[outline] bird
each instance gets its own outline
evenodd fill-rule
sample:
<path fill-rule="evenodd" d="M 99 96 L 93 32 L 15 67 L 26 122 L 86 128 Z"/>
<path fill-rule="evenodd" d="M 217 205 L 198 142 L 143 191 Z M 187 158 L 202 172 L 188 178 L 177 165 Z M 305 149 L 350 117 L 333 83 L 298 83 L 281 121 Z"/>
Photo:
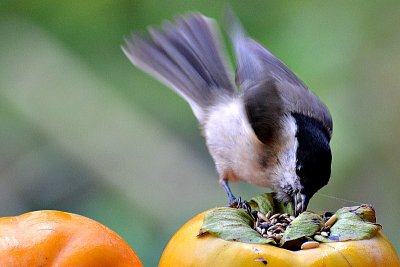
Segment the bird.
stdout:
<path fill-rule="evenodd" d="M 248 35 L 234 13 L 228 11 L 226 16 L 227 35 L 231 42 L 236 64 L 235 71 L 231 73 L 221 34 L 216 21 L 198 12 L 191 12 L 176 17 L 172 22 L 168 21 L 157 27 L 149 26 L 146 33 L 134 33 L 126 38 L 122 50 L 128 58 L 135 66 L 159 80 L 178 94 L 189 104 L 198 121 L 209 152 L 214 161 L 220 184 L 225 190 L 231 205 L 241 199 L 235 197 L 228 184 L 237 181 L 245 182 L 258 187 L 269 188 L 275 193 L 275 198 L 279 201 L 294 203 L 296 212 L 300 213 L 306 210 L 310 199 L 319 189 L 328 184 L 331 174 L 332 153 L 330 148 L 333 126 L 331 114 L 325 104 L 280 60 L 258 42 Z"/>

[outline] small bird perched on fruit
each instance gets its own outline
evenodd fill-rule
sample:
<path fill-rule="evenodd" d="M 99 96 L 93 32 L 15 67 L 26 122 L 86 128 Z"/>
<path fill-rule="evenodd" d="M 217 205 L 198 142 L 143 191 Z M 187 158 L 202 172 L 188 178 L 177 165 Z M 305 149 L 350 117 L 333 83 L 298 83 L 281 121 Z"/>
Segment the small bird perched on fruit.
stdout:
<path fill-rule="evenodd" d="M 306 210 L 310 198 L 322 187 L 328 183 L 331 172 L 331 152 L 329 143 L 332 135 L 332 118 L 326 107 L 288 67 L 253 39 L 247 36 L 240 23 L 232 13 L 228 14 L 229 33 L 235 53 L 237 62 L 235 84 L 230 77 L 216 24 L 214 21 L 198 13 L 190 13 L 177 19 L 174 23 L 166 22 L 160 29 L 149 27 L 147 36 L 135 34 L 127 39 L 123 51 L 134 65 L 155 77 L 171 88 L 188 102 L 200 124 L 210 153 L 215 162 L 220 182 L 225 188 L 231 203 L 236 201 L 228 185 L 229 181 L 243 181 L 256 186 L 271 188 L 279 201 L 294 200 L 296 209 L 300 212 Z"/>

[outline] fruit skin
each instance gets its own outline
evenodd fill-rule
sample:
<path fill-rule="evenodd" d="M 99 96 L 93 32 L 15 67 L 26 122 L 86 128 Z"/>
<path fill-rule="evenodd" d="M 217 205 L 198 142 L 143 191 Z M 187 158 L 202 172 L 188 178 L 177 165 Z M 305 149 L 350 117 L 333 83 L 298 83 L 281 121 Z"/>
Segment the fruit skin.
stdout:
<path fill-rule="evenodd" d="M 208 234 L 198 237 L 197 236 L 201 227 L 206 211 L 197 215 L 180 228 L 168 243 L 162 255 L 159 263 L 159 267 L 175 266 L 217 266 L 222 267 L 227 266 L 231 267 L 238 266 L 265 266 L 272 267 L 277 266 L 281 267 L 290 266 L 311 266 L 315 267 L 320 266 L 331 267 L 344 266 L 358 266 L 362 267 L 375 266 L 400 266 L 400 261 L 392 245 L 381 231 L 373 238 L 367 240 L 326 243 L 321 244 L 318 248 L 296 251 L 291 251 L 268 245 L 252 244 L 228 241 L 214 237 Z"/>
<path fill-rule="evenodd" d="M 27 213 L 13 217 L 6 217 L 0 218 L 0 266 L 5 266 L 9 267 L 16 266 L 20 267 L 53 266 L 61 267 L 66 266 L 79 266 L 83 267 L 88 266 L 104 267 L 108 266 L 129 267 L 133 266 L 138 267 L 143 266 L 136 254 L 122 238 L 114 232 L 105 226 L 95 221 L 80 215 L 65 212 L 48 210 L 41 210 Z"/>

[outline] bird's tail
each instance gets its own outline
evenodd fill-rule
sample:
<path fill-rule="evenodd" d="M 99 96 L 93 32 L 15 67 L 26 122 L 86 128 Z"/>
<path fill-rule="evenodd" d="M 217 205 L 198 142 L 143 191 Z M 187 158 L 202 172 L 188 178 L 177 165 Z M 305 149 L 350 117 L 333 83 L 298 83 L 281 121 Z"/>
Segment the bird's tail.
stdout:
<path fill-rule="evenodd" d="M 124 52 L 135 66 L 154 76 L 178 93 L 189 103 L 197 118 L 202 121 L 204 115 L 204 111 L 208 106 L 213 105 L 216 98 L 221 95 L 233 95 L 235 92 L 235 88 L 228 74 L 225 58 L 223 54 L 220 40 L 218 32 L 214 22 L 210 19 L 196 13 L 193 13 L 186 16 L 178 18 L 174 24 L 170 23 L 165 23 L 161 29 L 149 28 L 149 34 L 144 36 L 135 34 L 126 40 L 126 45 L 122 47 Z"/>

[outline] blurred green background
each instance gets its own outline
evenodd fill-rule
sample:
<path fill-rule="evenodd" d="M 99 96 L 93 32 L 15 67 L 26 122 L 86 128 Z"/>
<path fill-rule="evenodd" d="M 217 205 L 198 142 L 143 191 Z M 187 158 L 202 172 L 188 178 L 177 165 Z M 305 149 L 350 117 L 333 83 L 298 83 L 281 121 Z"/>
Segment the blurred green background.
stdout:
<path fill-rule="evenodd" d="M 133 67 L 121 52 L 122 38 L 133 31 L 144 31 L 147 25 L 157 25 L 177 14 L 197 10 L 221 22 L 225 1 L 113 1 L 109 0 L 83 1 L 4 1 L 0 1 L 0 191 L 0 216 L 9 216 L 40 209 L 56 209 L 78 213 L 96 219 L 114 230 L 127 240 L 147 266 L 155 266 L 168 239 L 183 223 L 200 211 L 228 203 L 223 189 L 218 186 L 216 173 L 190 109 L 182 99 L 153 79 Z M 232 5 L 248 32 L 289 65 L 329 107 L 334 119 L 333 154 L 333 172 L 330 184 L 311 200 L 310 210 L 334 210 L 344 205 L 371 203 L 376 207 L 378 220 L 398 251 L 400 247 L 399 221 L 400 148 L 398 139 L 400 135 L 400 73 L 400 1 L 231 1 Z M 246 198 L 264 190 L 240 184 L 233 186 L 234 192 Z"/>

